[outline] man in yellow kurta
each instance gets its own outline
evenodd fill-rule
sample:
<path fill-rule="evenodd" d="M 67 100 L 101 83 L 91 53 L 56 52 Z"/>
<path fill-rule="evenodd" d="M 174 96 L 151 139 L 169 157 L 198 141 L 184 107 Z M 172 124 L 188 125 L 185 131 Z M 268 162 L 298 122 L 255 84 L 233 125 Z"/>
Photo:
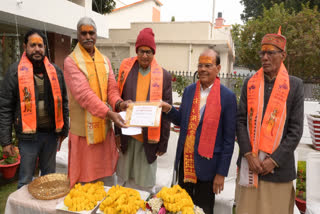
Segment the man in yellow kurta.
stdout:
<path fill-rule="evenodd" d="M 120 98 L 119 93 L 111 66 L 109 60 L 99 52 L 95 45 L 97 35 L 95 22 L 91 18 L 85 17 L 79 20 L 77 27 L 77 36 L 79 42 L 72 53 L 65 59 L 64 66 L 64 72 L 69 98 L 70 119 L 69 148 L 68 173 L 71 187 L 77 182 L 90 182 L 105 177 L 110 177 L 104 180 L 109 185 L 113 184 L 112 176 L 115 171 L 118 158 L 118 154 L 115 143 L 115 139 L 113 130 L 111 126 L 111 119 L 118 127 L 124 127 L 124 122 L 119 114 L 112 111 L 106 104 L 111 105 L 113 109 L 122 110 L 126 109 L 126 103 Z"/>

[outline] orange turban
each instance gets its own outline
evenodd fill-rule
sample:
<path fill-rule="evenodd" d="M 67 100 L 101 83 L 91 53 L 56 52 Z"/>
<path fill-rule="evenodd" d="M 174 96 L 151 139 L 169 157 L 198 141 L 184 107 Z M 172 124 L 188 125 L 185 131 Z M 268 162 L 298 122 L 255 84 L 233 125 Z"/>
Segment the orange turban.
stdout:
<path fill-rule="evenodd" d="M 285 50 L 286 42 L 286 38 L 284 36 L 277 34 L 266 34 L 263 38 L 261 44 L 262 45 L 273 45 L 284 51 Z"/>

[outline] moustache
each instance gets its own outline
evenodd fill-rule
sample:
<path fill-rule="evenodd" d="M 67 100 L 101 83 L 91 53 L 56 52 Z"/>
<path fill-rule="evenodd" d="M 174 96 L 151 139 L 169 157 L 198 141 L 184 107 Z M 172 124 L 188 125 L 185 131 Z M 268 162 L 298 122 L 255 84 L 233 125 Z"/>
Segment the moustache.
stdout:
<path fill-rule="evenodd" d="M 91 39 L 87 39 L 89 40 L 84 40 L 83 43 L 85 43 L 92 42 L 93 44 L 93 40 Z"/>
<path fill-rule="evenodd" d="M 34 52 L 36 53 L 32 53 L 31 56 L 32 57 L 35 55 L 41 55 L 43 58 L 44 54 L 40 52 Z"/>

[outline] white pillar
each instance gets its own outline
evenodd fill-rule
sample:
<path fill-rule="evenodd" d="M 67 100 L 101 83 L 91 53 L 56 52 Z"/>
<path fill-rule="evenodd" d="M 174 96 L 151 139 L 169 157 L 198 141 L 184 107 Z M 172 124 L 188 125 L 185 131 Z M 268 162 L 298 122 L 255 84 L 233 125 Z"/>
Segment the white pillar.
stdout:
<path fill-rule="evenodd" d="M 215 0 L 213 0 L 212 13 L 212 22 L 211 29 L 211 33 L 210 36 L 211 34 L 211 39 L 213 39 L 213 32 L 214 28 L 215 16 Z"/>
<path fill-rule="evenodd" d="M 191 56 L 193 51 L 192 46 L 192 44 L 189 44 L 189 48 L 188 61 L 188 72 L 192 71 L 191 70 L 191 59 L 192 57 Z"/>
<path fill-rule="evenodd" d="M 214 24 L 215 18 L 215 0 L 213 0 L 212 14 L 212 24 Z"/>

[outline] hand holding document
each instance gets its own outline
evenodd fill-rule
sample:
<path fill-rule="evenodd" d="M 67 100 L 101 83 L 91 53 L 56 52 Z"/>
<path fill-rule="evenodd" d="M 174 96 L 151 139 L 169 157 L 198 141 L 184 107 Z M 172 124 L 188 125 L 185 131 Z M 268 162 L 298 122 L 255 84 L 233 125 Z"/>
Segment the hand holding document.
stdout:
<path fill-rule="evenodd" d="M 133 135 L 137 135 L 142 133 L 142 128 L 140 127 L 129 127 L 127 128 L 121 128 L 122 134 L 125 135 L 129 135 L 129 136 Z M 119 113 L 124 120 L 125 120 L 126 116 L 126 112 L 124 110 L 123 112 L 119 112 Z"/>
<path fill-rule="evenodd" d="M 126 126 L 133 127 L 160 127 L 161 113 L 160 101 L 152 101 L 150 102 L 140 102 L 130 103 L 128 109 L 127 107 L 126 122 Z"/>

